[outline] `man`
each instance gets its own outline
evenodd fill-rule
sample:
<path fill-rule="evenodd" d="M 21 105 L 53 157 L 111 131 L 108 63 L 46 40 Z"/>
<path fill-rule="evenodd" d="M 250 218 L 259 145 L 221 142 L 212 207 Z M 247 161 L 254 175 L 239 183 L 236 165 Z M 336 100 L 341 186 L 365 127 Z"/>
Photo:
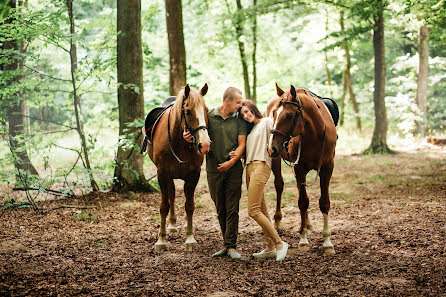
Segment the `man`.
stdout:
<path fill-rule="evenodd" d="M 243 170 L 243 166 L 240 159 L 244 152 L 246 140 L 247 129 L 246 124 L 243 120 L 238 118 L 237 111 L 241 107 L 242 97 L 242 92 L 238 89 L 234 87 L 230 87 L 224 92 L 222 104 L 208 112 L 208 129 L 211 142 L 211 147 L 210 151 L 206 156 L 206 165 L 208 184 L 212 200 L 214 201 L 224 242 L 224 248 L 211 255 L 215 257 L 228 255 L 233 259 L 238 259 L 241 257 L 236 248 L 238 232 L 239 216 L 239 201 L 241 197 L 241 191 Z M 191 142 L 191 137 L 189 132 L 185 132 L 184 137 L 187 141 Z M 234 157 L 229 157 L 229 152 L 233 152 Z"/>

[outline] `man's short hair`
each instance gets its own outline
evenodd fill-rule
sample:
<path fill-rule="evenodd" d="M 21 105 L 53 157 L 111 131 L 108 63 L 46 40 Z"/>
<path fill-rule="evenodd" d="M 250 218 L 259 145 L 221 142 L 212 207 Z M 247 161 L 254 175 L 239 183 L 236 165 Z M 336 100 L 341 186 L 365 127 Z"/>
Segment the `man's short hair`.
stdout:
<path fill-rule="evenodd" d="M 225 99 L 229 99 L 230 101 L 234 100 L 236 95 L 242 95 L 242 92 L 238 89 L 234 87 L 230 87 L 226 89 L 223 95 L 223 102 Z"/>

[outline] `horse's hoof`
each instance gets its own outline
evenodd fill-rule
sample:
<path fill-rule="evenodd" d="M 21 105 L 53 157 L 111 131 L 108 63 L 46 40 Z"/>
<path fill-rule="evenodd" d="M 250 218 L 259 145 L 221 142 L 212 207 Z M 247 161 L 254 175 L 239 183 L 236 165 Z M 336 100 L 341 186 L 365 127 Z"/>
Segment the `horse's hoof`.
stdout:
<path fill-rule="evenodd" d="M 324 255 L 330 256 L 335 254 L 335 251 L 333 247 L 324 247 Z"/>
<path fill-rule="evenodd" d="M 309 245 L 307 244 L 299 244 L 298 246 L 298 250 L 301 252 L 305 252 L 309 251 Z"/>
<path fill-rule="evenodd" d="M 167 250 L 167 243 L 164 241 L 162 241 L 158 240 L 155 244 L 155 251 L 158 252 L 159 252 L 163 250 Z"/>
<path fill-rule="evenodd" d="M 186 250 L 187 252 L 191 252 L 195 249 L 197 245 L 197 241 L 192 237 L 190 238 L 188 238 L 185 243 Z"/>
<path fill-rule="evenodd" d="M 177 227 L 173 225 L 169 225 L 167 228 L 167 232 L 168 234 L 172 234 L 178 232 L 178 228 Z"/>
<path fill-rule="evenodd" d="M 274 227 L 278 232 L 280 229 L 280 221 L 275 221 L 274 223 Z"/>
<path fill-rule="evenodd" d="M 197 243 L 185 243 L 186 251 L 189 252 L 193 252 L 195 249 L 197 245 Z"/>

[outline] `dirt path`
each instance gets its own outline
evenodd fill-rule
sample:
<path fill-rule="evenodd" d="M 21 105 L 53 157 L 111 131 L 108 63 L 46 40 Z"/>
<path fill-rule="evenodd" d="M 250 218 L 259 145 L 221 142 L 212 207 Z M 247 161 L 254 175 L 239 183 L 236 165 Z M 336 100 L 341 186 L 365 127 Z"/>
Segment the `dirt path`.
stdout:
<path fill-rule="evenodd" d="M 322 248 L 322 217 L 318 209 L 319 188 L 309 188 L 310 204 L 310 217 L 315 230 L 309 235 L 310 249 L 306 254 L 297 251 L 299 216 L 294 178 L 289 168 L 284 169 L 286 186 L 283 202 L 283 219 L 280 232 L 284 240 L 290 243 L 289 255 L 282 263 L 255 260 L 249 255 L 263 248 L 260 228 L 246 214 L 246 190 L 241 202 L 239 248 L 243 258 L 239 261 L 213 258 L 209 256 L 220 247 L 221 241 L 214 208 L 209 196 L 204 171 L 197 189 L 195 221 L 196 237 L 199 244 L 195 252 L 186 254 L 184 246 L 184 229 L 169 237 L 168 252 L 155 253 L 153 247 L 156 240 L 159 221 L 158 194 L 119 195 L 114 193 L 93 194 L 77 200 L 44 202 L 42 206 L 49 208 L 65 205 L 75 205 L 93 208 L 78 210 L 65 207 L 42 215 L 29 210 L 3 211 L 0 218 L 0 296 L 87 296 L 184 296 L 340 296 L 446 296 L 446 150 L 426 150 L 405 152 L 387 156 L 337 156 L 331 187 L 331 202 L 330 223 L 336 252 L 335 256 L 324 256 Z M 271 213 L 275 205 L 272 179 L 267 186 L 266 196 Z M 180 196 L 177 202 L 179 226 L 184 224 L 184 198 Z M 177 182 L 177 194 L 181 195 L 182 182 Z"/>

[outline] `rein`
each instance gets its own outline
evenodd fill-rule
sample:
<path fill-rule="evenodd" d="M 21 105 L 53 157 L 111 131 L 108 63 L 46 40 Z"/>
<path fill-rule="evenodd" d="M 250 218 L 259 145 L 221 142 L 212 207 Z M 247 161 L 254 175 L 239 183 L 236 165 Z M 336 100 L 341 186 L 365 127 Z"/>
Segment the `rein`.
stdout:
<path fill-rule="evenodd" d="M 193 144 L 196 144 L 196 139 L 192 134 L 202 129 L 208 129 L 207 126 L 199 126 L 195 128 L 191 129 L 189 128 L 184 112 L 184 104 L 183 102 L 181 117 L 180 122 L 184 116 L 185 124 L 185 128 L 189 131 L 192 136 L 193 142 Z M 172 147 L 171 141 L 170 130 L 170 113 L 172 108 L 169 109 L 168 120 L 168 124 L 167 128 L 168 132 L 168 142 L 171 152 L 176 159 L 180 164 L 186 163 L 188 161 L 184 161 L 179 158 L 175 153 Z"/>
<path fill-rule="evenodd" d="M 304 121 L 302 110 L 301 100 L 299 96 L 297 96 L 298 102 L 285 101 L 281 100 L 280 102 L 282 105 L 287 104 L 291 104 L 297 106 L 298 110 L 294 119 L 290 131 L 286 134 L 278 130 L 274 129 L 269 130 L 271 133 L 280 135 L 285 137 L 286 141 L 283 143 L 282 148 L 285 149 L 288 157 L 288 159 L 292 159 L 289 153 L 289 144 L 290 140 L 294 137 L 292 133 L 294 130 L 298 119 L 300 115 Z M 326 125 L 324 125 L 323 141 L 322 148 L 318 164 L 318 169 L 314 181 L 309 185 L 302 183 L 301 185 L 306 187 L 310 187 L 314 185 L 320 172 L 325 145 L 326 135 Z M 293 166 L 297 166 L 301 155 L 302 140 L 299 141 L 298 154 L 296 160 L 292 164 L 284 160 L 285 164 L 289 166 L 289 167 Z M 320 106 L 316 102 L 313 96 L 313 100 L 318 108 L 321 113 Z M 297 181 L 295 170 L 293 170 L 296 179 Z"/>

